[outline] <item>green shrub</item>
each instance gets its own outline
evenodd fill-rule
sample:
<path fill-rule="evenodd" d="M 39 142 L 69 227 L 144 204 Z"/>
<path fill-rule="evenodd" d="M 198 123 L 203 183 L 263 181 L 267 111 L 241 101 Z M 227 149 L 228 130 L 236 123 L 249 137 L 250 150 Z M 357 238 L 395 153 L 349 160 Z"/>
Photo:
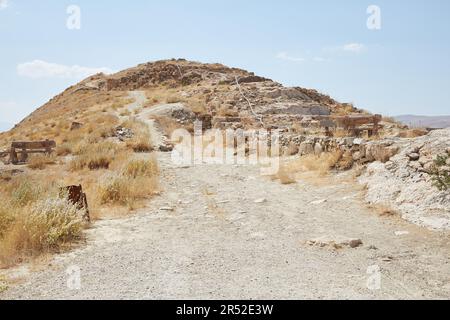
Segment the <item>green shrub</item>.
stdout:
<path fill-rule="evenodd" d="M 431 171 L 432 181 L 433 179 L 433 185 L 441 191 L 445 191 L 450 189 L 450 174 L 449 167 L 447 164 L 448 160 L 450 157 L 450 153 L 446 153 L 445 155 L 439 155 L 435 161 L 433 167 Z"/>

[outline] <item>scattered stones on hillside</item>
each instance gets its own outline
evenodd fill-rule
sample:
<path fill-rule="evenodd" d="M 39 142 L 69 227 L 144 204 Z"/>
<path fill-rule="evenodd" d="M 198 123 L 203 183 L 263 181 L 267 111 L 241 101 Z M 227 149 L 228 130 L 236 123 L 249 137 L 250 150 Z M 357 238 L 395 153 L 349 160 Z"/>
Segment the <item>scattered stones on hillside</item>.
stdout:
<path fill-rule="evenodd" d="M 133 138 L 134 134 L 132 130 L 131 129 L 120 126 L 117 126 L 115 130 L 115 137 L 116 137 L 121 141 L 125 141 L 125 140 Z"/>
<path fill-rule="evenodd" d="M 77 122 L 72 122 L 70 129 L 72 131 L 79 129 L 83 127 L 83 123 Z"/>

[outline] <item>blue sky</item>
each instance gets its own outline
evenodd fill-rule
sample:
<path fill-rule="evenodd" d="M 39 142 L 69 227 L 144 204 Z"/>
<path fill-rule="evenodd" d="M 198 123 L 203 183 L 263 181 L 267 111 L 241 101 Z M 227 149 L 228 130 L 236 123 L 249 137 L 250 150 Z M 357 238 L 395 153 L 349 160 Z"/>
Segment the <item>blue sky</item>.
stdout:
<path fill-rule="evenodd" d="M 245 1 L 167 0 L 163 1 L 49 0 L 32 1 L 18 0 L 0 0 L 0 122 L 16 122 L 66 88 L 82 79 L 86 74 L 100 70 L 120 70 L 144 62 L 175 57 L 180 57 L 203 62 L 218 62 L 248 70 L 290 86 L 299 86 L 317 89 L 334 97 L 343 102 L 353 102 L 358 107 L 387 115 L 410 114 L 441 115 L 450 114 L 450 1 L 446 0 L 341 0 L 311 0 Z M 66 11 L 69 5 L 77 5 L 81 11 L 81 30 L 69 30 L 66 25 L 69 15 Z M 369 5 L 377 5 L 381 11 L 381 30 L 368 30 L 366 22 L 370 15 L 366 12 Z"/>

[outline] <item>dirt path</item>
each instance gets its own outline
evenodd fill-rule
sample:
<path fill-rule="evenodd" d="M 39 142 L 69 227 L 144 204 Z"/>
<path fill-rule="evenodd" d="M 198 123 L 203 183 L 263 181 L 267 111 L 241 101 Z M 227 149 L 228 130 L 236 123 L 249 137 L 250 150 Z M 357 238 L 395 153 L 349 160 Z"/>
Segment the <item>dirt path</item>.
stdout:
<path fill-rule="evenodd" d="M 150 119 L 150 115 L 151 109 L 143 109 L 144 106 L 147 101 L 147 98 L 144 91 L 131 91 L 129 93 L 129 97 L 136 100 L 127 106 L 126 106 L 130 112 L 134 113 L 135 110 L 142 109 L 136 116 L 135 114 L 135 118 L 147 124 L 149 128 L 153 146 L 157 151 L 162 144 L 164 146 L 165 138 L 158 126 L 158 125 L 154 119 Z"/>
<path fill-rule="evenodd" d="M 15 285 L 0 295 L 1 299 L 250 299 L 290 299 L 425 298 L 450 298 L 450 247 L 449 234 L 428 231 L 392 217 L 381 217 L 362 202 L 361 190 L 341 176 L 327 184 L 315 185 L 303 182 L 286 186 L 259 175 L 259 168 L 252 166 L 216 165 L 202 165 L 184 168 L 174 166 L 168 153 L 157 153 L 162 171 L 161 182 L 164 192 L 149 203 L 148 207 L 125 219 L 98 221 L 87 233 L 87 244 L 71 252 L 57 256 L 40 271 L 26 275 L 23 282 Z M 334 249 L 309 246 L 304 242 L 323 236 L 334 238 L 338 236 L 362 239 L 363 245 L 357 248 Z M 70 278 L 66 270 L 80 269 L 81 289 L 68 288 L 67 282 Z M 366 272 L 377 269 L 381 271 L 379 291 L 368 289 L 367 281 L 371 275 Z M 396 231 L 408 231 L 403 235 L 396 235 Z"/>

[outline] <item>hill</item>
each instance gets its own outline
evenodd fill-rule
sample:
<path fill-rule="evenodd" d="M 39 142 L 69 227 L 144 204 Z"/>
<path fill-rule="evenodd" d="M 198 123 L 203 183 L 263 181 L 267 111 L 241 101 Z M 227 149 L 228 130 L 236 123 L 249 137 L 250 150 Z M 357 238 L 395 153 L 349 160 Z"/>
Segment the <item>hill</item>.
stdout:
<path fill-rule="evenodd" d="M 4 146 L 6 141 L 17 139 L 25 139 L 32 140 L 50 138 L 62 143 L 61 132 L 68 130 L 73 122 L 91 123 L 96 120 L 99 114 L 114 113 L 129 102 L 128 91 L 144 91 L 151 100 L 146 107 L 168 103 L 182 102 L 184 106 L 197 115 L 206 115 L 210 117 L 233 117 L 252 118 L 255 125 L 259 117 L 276 114 L 279 119 L 284 115 L 322 115 L 356 113 L 361 113 L 350 104 L 341 104 L 330 97 L 314 90 L 297 87 L 287 88 L 276 82 L 241 69 L 227 67 L 221 64 L 206 64 L 178 59 L 180 60 L 167 60 L 147 63 L 110 75 L 96 74 L 67 89 L 36 110 L 22 121 L 12 130 L 6 134 L 0 134 L 0 140 Z"/>

